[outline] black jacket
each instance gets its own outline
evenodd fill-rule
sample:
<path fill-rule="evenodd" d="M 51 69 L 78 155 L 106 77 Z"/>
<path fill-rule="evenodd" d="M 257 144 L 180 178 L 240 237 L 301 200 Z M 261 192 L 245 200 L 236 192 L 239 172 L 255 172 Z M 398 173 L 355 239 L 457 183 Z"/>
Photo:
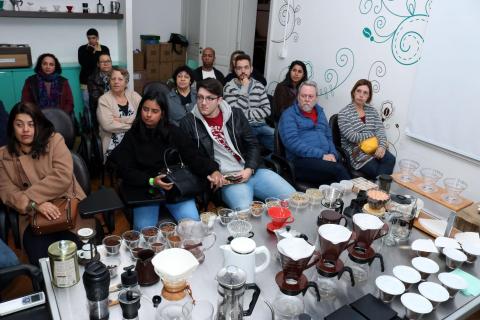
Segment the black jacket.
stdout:
<path fill-rule="evenodd" d="M 97 66 L 97 61 L 99 56 L 104 53 L 110 54 L 108 47 L 100 45 L 102 51 L 94 51 L 93 47 L 88 47 L 86 43 L 78 48 L 78 61 L 81 66 L 80 75 L 80 84 L 88 84 L 88 77 L 93 74 Z"/>
<path fill-rule="evenodd" d="M 194 80 L 197 82 L 203 80 L 202 67 L 198 67 L 197 69 L 193 70 Z M 224 80 L 224 76 L 222 72 L 217 69 L 213 67 L 214 72 L 216 80 L 217 78 L 222 84 Z"/>
<path fill-rule="evenodd" d="M 209 159 L 200 155 L 186 134 L 178 127 L 171 125 L 168 127 L 169 135 L 168 140 L 160 136 L 152 138 L 147 141 L 141 139 L 139 134 L 135 131 L 129 130 L 125 135 L 121 142 L 112 152 L 108 159 L 116 165 L 119 174 L 125 184 L 136 187 L 149 187 L 149 178 L 155 177 L 165 167 L 163 155 L 165 150 L 170 147 L 175 147 L 179 151 L 183 161 L 190 168 L 192 172 L 204 179 L 219 168 L 217 164 Z M 168 164 L 177 164 L 173 162 Z"/>
<path fill-rule="evenodd" d="M 255 135 L 252 131 L 247 120 L 244 115 L 242 110 L 236 108 L 232 108 L 232 114 L 226 123 L 228 132 L 232 140 L 236 141 L 237 148 L 245 162 L 245 168 L 250 168 L 255 170 L 263 164 L 261 158 L 259 143 Z M 213 160 L 214 158 L 214 152 L 213 141 L 208 132 L 203 122 L 194 115 L 195 106 L 194 110 L 186 115 L 180 122 L 180 127 L 189 135 L 192 140 L 194 145 L 198 147 L 201 155 L 206 156 Z"/>

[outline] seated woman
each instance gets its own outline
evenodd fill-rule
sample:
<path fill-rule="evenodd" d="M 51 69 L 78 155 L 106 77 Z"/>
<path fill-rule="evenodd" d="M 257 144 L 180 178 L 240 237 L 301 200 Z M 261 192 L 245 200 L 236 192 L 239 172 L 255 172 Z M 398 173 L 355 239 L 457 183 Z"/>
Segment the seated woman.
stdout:
<path fill-rule="evenodd" d="M 278 122 L 283 111 L 287 108 L 294 104 L 297 96 L 298 88 L 302 82 L 306 81 L 308 78 L 306 65 L 302 61 L 296 60 L 290 64 L 285 79 L 281 82 L 277 84 L 273 97 L 272 114 L 276 122 Z"/>
<path fill-rule="evenodd" d="M 180 153 L 183 160 L 195 174 L 205 179 L 210 175 L 214 174 L 219 175 L 219 167 L 217 163 L 201 156 L 199 154 L 186 134 L 179 128 L 168 123 L 168 105 L 164 95 L 147 92 L 140 103 L 140 109 L 130 130 L 126 133 L 124 138 L 120 144 L 112 153 L 108 160 L 116 164 L 119 174 L 122 178 L 124 183 L 130 186 L 143 188 L 147 191 L 151 187 L 156 187 L 168 192 L 174 185 L 165 181 L 165 175 L 159 174 L 164 168 L 164 153 L 167 148 L 175 147 Z M 133 211 L 133 219 L 134 229 L 139 230 L 146 226 L 157 225 L 160 207 L 159 203 L 145 206 L 135 207 Z M 166 207 L 177 221 L 187 218 L 198 219 L 199 215 L 193 198 L 176 203 L 167 203 Z"/>
<path fill-rule="evenodd" d="M 0 198 L 4 204 L 15 209 L 19 214 L 19 221 L 21 238 L 30 263 L 38 265 L 38 258 L 48 257 L 48 246 L 55 241 L 64 240 L 79 241 L 74 232 L 64 231 L 39 236 L 34 234 L 29 226 L 29 215 L 35 211 L 51 220 L 58 218 L 61 212 L 51 201 L 66 196 L 75 197 L 81 200 L 85 198 L 85 194 L 73 175 L 73 162 L 71 154 L 66 145 L 62 136 L 54 131 L 53 125 L 45 117 L 39 108 L 29 103 L 17 103 L 10 113 L 7 130 L 8 144 L 0 149 Z M 89 220 L 84 220 L 77 216 L 77 228 L 82 224 L 89 224 Z"/>
<path fill-rule="evenodd" d="M 374 179 L 381 174 L 392 174 L 395 163 L 395 157 L 388 150 L 388 142 L 386 136 L 384 127 L 380 117 L 376 110 L 370 104 L 372 97 L 372 85 L 370 80 L 362 79 L 357 81 L 351 91 L 352 102 L 340 111 L 338 115 L 338 123 L 340 128 L 342 148 L 344 148 L 350 158 L 350 162 L 353 168 L 362 172 L 370 179 Z"/>
<path fill-rule="evenodd" d="M 298 180 L 318 185 L 331 183 L 346 179 L 350 179 L 350 175 L 346 169 L 341 163 L 337 162 L 338 156 L 335 146 L 332 139 L 332 133 L 322 107 L 316 103 L 317 95 L 317 86 L 315 82 L 311 81 L 305 81 L 300 85 L 297 100 L 292 107 L 284 111 L 280 119 L 279 126 L 279 131 L 280 137 L 285 147 L 287 159 L 293 162 L 295 173 Z"/>
<path fill-rule="evenodd" d="M 232 80 L 232 79 L 237 78 L 237 76 L 235 72 L 235 65 L 234 67 L 235 59 L 236 57 L 241 54 L 243 55 L 247 53 L 241 50 L 237 50 L 233 52 L 232 52 L 230 60 L 230 73 L 223 79 L 222 84 L 224 85 Z M 265 78 L 259 71 L 254 68 L 252 72 L 251 77 L 263 84 L 263 86 L 267 87 L 267 82 Z"/>
<path fill-rule="evenodd" d="M 124 135 L 130 128 L 134 120 L 141 97 L 137 92 L 127 90 L 127 86 L 129 81 L 129 72 L 125 69 L 114 67 L 111 72 L 109 80 L 110 86 L 110 90 L 99 98 L 97 110 L 97 119 L 99 123 L 99 132 L 102 143 L 102 148 L 105 160 L 111 152 L 121 141 Z"/>
<path fill-rule="evenodd" d="M 191 111 L 196 103 L 196 92 L 195 88 L 191 86 L 194 81 L 192 70 L 187 66 L 179 66 L 174 72 L 172 77 L 174 78 L 175 85 L 168 95 L 169 115 L 169 122 L 177 126 L 178 126 L 180 121 L 187 113 Z"/>
<path fill-rule="evenodd" d="M 40 109 L 49 108 L 60 108 L 69 114 L 73 114 L 73 99 L 72 92 L 67 79 L 61 76 L 62 70 L 61 66 L 58 60 L 53 54 L 45 53 L 38 57 L 34 70 L 35 74 L 26 79 L 22 92 L 22 102 L 29 102 L 37 105 Z"/>

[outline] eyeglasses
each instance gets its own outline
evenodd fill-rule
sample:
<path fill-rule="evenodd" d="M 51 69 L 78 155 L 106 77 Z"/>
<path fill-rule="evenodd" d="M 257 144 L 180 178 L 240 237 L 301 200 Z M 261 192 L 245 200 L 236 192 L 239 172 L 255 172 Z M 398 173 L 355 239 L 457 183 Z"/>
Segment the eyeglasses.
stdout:
<path fill-rule="evenodd" d="M 110 60 L 106 61 L 99 61 L 100 64 L 109 64 L 113 62 Z"/>
<path fill-rule="evenodd" d="M 218 97 L 212 96 L 207 96 L 205 97 L 197 95 L 197 101 L 201 102 L 205 101 L 204 100 L 208 102 L 212 102 L 216 100 L 217 98 L 218 100 Z"/>
<path fill-rule="evenodd" d="M 308 99 L 310 100 L 316 98 L 316 97 L 315 95 L 311 95 L 301 94 L 300 97 L 304 99 Z"/>

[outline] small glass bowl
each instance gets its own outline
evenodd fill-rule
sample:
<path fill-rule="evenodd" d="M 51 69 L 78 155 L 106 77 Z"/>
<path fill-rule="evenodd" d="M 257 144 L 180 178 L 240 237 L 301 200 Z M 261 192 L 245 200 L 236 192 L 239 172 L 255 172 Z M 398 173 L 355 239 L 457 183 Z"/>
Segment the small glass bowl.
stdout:
<path fill-rule="evenodd" d="M 310 188 L 306 190 L 305 193 L 309 199 L 310 203 L 311 204 L 313 205 L 320 204 L 322 199 L 323 199 L 323 195 L 321 190 L 314 188 Z"/>
<path fill-rule="evenodd" d="M 243 209 L 237 208 L 235 209 L 236 217 L 239 220 L 243 220 L 248 221 L 251 214 L 250 208 Z"/>
<path fill-rule="evenodd" d="M 272 207 L 279 207 L 281 202 L 279 198 L 273 197 L 269 197 L 265 199 L 265 203 L 267 208 L 267 210 Z"/>
<path fill-rule="evenodd" d="M 252 233 L 251 235 L 252 226 L 250 222 L 243 220 L 234 220 L 230 222 L 229 222 L 227 226 L 227 228 L 231 236 L 235 238 L 240 237 L 249 237 L 254 235 Z"/>
<path fill-rule="evenodd" d="M 265 211 L 266 206 L 263 202 L 259 201 L 252 201 L 250 208 L 251 213 L 253 217 L 261 217 Z"/>
<path fill-rule="evenodd" d="M 167 239 L 167 237 L 171 234 L 175 232 L 176 228 L 176 224 L 174 222 L 168 221 L 170 222 L 164 222 L 159 225 L 159 229 L 163 237 L 163 238 Z"/>
<path fill-rule="evenodd" d="M 418 162 L 413 160 L 407 159 L 401 159 L 399 162 L 400 171 L 401 177 L 400 175 L 400 180 L 404 182 L 411 182 L 415 180 L 414 173 L 419 167 L 420 166 Z"/>
<path fill-rule="evenodd" d="M 145 242 L 148 243 L 152 243 L 156 241 L 158 237 L 159 230 L 157 227 L 153 226 L 148 226 L 141 229 L 141 232 Z"/>
<path fill-rule="evenodd" d="M 223 209 L 219 209 L 218 212 L 217 212 L 220 218 L 220 221 L 222 225 L 227 225 L 227 224 L 235 219 L 235 211 L 231 209 L 225 208 L 221 208 Z"/>
<path fill-rule="evenodd" d="M 112 235 L 105 237 L 102 242 L 106 250 L 108 256 L 114 256 L 119 254 L 119 250 L 121 245 L 121 242 L 122 238 L 116 235 Z"/>
<path fill-rule="evenodd" d="M 124 241 L 127 247 L 127 248 L 131 249 L 136 248 L 139 246 L 140 238 L 140 232 L 135 230 L 127 230 L 129 231 L 125 231 L 122 235 L 122 238 Z"/>
<path fill-rule="evenodd" d="M 462 199 L 461 199 L 460 195 L 468 186 L 468 184 L 464 181 L 460 179 L 456 178 L 446 178 L 443 180 L 447 193 L 441 196 L 446 201 L 452 204 L 457 204 L 461 203 Z"/>
<path fill-rule="evenodd" d="M 304 208 L 308 206 L 309 202 L 309 198 L 305 193 L 301 192 L 295 192 L 290 196 L 289 201 L 289 205 L 294 208 Z"/>
<path fill-rule="evenodd" d="M 431 193 L 432 193 L 438 190 L 436 183 L 443 177 L 443 173 L 438 170 L 430 168 L 424 168 L 420 170 L 420 172 L 423 178 L 423 183 L 421 184 L 421 188 L 424 192 Z"/>

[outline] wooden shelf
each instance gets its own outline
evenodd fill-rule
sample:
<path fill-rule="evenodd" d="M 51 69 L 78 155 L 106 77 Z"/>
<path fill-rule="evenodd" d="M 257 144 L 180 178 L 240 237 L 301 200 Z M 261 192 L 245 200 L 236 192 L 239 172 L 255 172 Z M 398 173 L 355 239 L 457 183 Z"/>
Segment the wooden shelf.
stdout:
<path fill-rule="evenodd" d="M 396 183 L 421 195 L 431 200 L 436 202 L 449 209 L 455 212 L 457 212 L 471 205 L 473 201 L 465 198 L 459 197 L 463 200 L 457 204 L 452 204 L 446 201 L 441 196 L 446 193 L 445 189 L 439 186 L 437 191 L 432 193 L 428 193 L 422 190 L 420 186 L 422 182 L 422 178 L 416 176 L 414 182 L 405 182 L 400 180 L 400 173 L 393 173 L 392 177 Z"/>
<path fill-rule="evenodd" d="M 123 14 L 113 14 L 107 13 L 103 14 L 95 13 L 82 13 L 74 12 L 70 13 L 66 12 L 47 12 L 25 11 L 0 11 L 0 17 L 23 18 L 45 18 L 68 19 L 92 19 L 115 20 L 120 20 L 124 18 Z"/>

